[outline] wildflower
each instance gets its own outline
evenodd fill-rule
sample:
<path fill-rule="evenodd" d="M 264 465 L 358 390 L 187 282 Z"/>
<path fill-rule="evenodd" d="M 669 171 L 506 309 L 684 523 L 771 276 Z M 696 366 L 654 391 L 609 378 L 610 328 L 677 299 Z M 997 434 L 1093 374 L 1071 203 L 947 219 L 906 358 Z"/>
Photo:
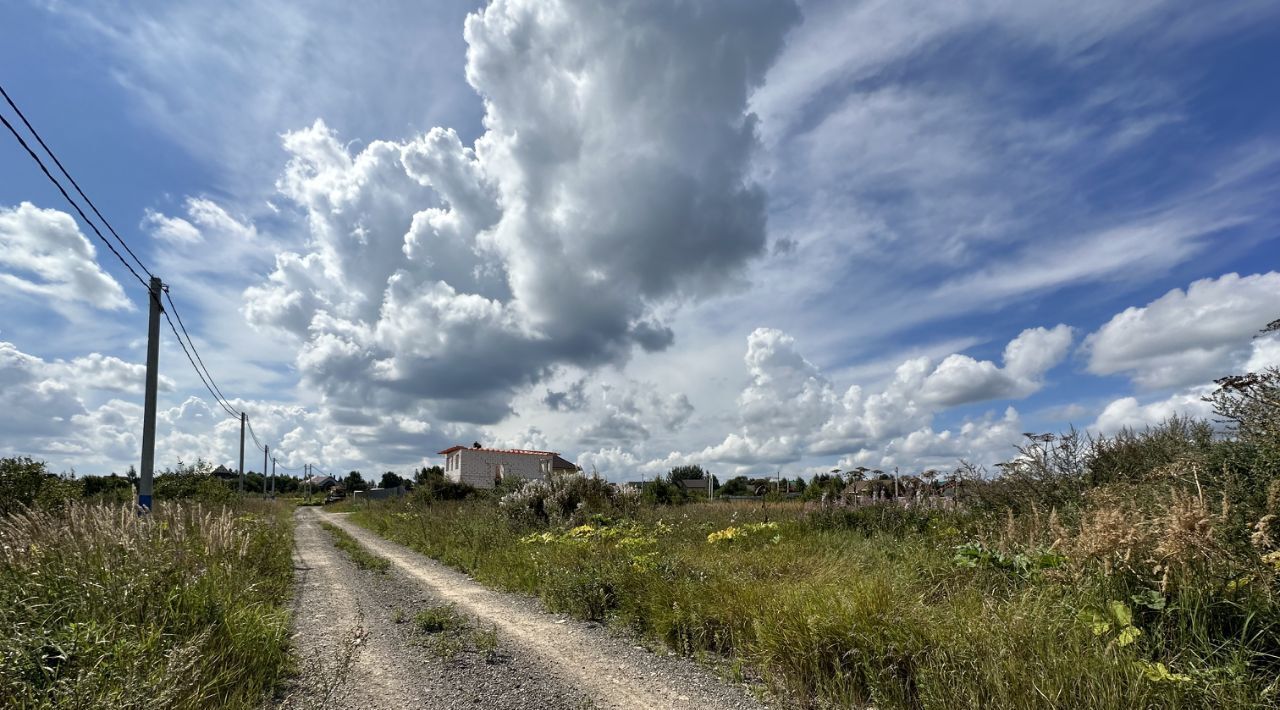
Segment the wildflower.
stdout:
<path fill-rule="evenodd" d="M 1280 549 L 1267 554 L 1262 557 L 1262 561 L 1272 566 L 1278 571 L 1280 571 Z"/>
<path fill-rule="evenodd" d="M 1184 683 L 1191 682 L 1192 678 L 1188 675 L 1184 674 L 1171 672 L 1165 664 L 1158 662 L 1153 662 L 1137 661 L 1136 665 L 1142 672 L 1147 679 L 1158 682 L 1169 682 Z"/>
<path fill-rule="evenodd" d="M 707 542 L 713 544 L 724 541 L 732 541 L 740 537 L 740 532 L 737 527 L 731 526 L 730 527 L 708 534 L 707 538 Z"/>

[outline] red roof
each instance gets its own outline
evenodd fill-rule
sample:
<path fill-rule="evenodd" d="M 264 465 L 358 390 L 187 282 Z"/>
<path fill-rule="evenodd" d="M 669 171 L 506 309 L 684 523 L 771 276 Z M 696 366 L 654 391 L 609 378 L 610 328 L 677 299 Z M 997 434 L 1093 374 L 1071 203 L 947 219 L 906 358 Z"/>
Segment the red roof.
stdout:
<path fill-rule="evenodd" d="M 518 449 L 503 449 L 467 447 L 459 445 L 455 445 L 437 453 L 440 455 L 447 455 L 459 450 L 470 450 L 512 454 L 540 456 L 558 456 L 558 452 Z"/>

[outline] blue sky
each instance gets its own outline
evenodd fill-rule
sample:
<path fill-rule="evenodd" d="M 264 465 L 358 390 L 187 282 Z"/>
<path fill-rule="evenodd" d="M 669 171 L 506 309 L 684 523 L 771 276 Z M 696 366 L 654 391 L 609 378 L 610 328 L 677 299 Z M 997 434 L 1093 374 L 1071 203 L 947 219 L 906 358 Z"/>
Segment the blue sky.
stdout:
<path fill-rule="evenodd" d="M 214 10 L 194 2 L 119 2 L 11 2 L 0 29 L 0 79 L 108 218 L 169 284 L 219 384 L 288 462 L 372 470 L 417 465 L 457 440 L 558 450 L 617 479 L 651 474 L 691 461 L 726 472 L 805 472 L 838 466 L 945 466 L 961 457 L 991 463 L 1007 457 L 1022 431 L 1140 426 L 1176 412 L 1207 415 L 1200 398 L 1216 375 L 1280 363 L 1276 342 L 1251 337 L 1280 311 L 1280 274 L 1275 273 L 1280 175 L 1280 11 L 1264 1 L 1210 7 L 1188 2 L 908 2 L 588 3 L 584 2 L 390 3 L 359 13 L 341 3 L 233 2 Z M 128 273 L 56 213 L 71 211 L 11 140 L 0 141 L 0 356 L 0 447 L 86 472 L 122 470 L 136 459 L 144 301 Z M 162 353 L 160 460 L 233 460 L 237 425 L 217 412 L 171 338 Z M 113 303 L 112 278 L 134 304 Z"/>

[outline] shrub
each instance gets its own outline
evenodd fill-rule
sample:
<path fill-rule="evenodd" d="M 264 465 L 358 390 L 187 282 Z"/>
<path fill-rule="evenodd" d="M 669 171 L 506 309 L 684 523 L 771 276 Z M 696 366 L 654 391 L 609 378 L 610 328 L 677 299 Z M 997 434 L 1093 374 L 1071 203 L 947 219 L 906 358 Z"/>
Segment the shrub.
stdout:
<path fill-rule="evenodd" d="M 595 475 L 587 476 L 576 473 L 554 475 L 550 481 L 539 479 L 525 481 L 514 491 L 502 496 L 498 505 L 511 519 L 528 523 L 545 522 L 570 524 L 584 522 L 591 514 L 627 514 L 633 512 L 639 497 L 629 489 L 616 486 Z"/>
<path fill-rule="evenodd" d="M 47 476 L 44 462 L 25 457 L 0 458 L 0 515 L 7 515 L 34 504 Z"/>

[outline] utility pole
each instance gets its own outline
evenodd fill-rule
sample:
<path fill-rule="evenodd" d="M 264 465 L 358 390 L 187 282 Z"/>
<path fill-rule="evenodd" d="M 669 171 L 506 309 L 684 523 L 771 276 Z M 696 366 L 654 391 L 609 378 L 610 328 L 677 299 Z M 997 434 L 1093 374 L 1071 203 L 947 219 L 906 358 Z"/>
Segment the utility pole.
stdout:
<path fill-rule="evenodd" d="M 271 479 L 271 495 L 274 500 L 275 488 L 275 479 L 276 459 L 272 457 L 271 464 L 272 462 Z"/>
<path fill-rule="evenodd" d="M 243 493 L 244 487 L 244 455 L 245 433 L 247 418 L 247 414 L 241 411 L 240 444 L 239 469 L 239 491 Z"/>
<path fill-rule="evenodd" d="M 264 462 L 262 476 L 263 474 L 263 492 L 265 497 L 266 491 L 267 465 L 268 461 L 269 451 L 269 445 L 264 445 Z"/>
<path fill-rule="evenodd" d="M 140 510 L 149 512 L 152 506 L 153 475 L 156 419 L 160 320 L 161 310 L 161 292 L 163 285 L 159 278 L 153 276 L 150 281 L 149 292 L 149 314 L 144 403 L 144 429 L 142 439 L 141 466 L 137 504 Z"/>

